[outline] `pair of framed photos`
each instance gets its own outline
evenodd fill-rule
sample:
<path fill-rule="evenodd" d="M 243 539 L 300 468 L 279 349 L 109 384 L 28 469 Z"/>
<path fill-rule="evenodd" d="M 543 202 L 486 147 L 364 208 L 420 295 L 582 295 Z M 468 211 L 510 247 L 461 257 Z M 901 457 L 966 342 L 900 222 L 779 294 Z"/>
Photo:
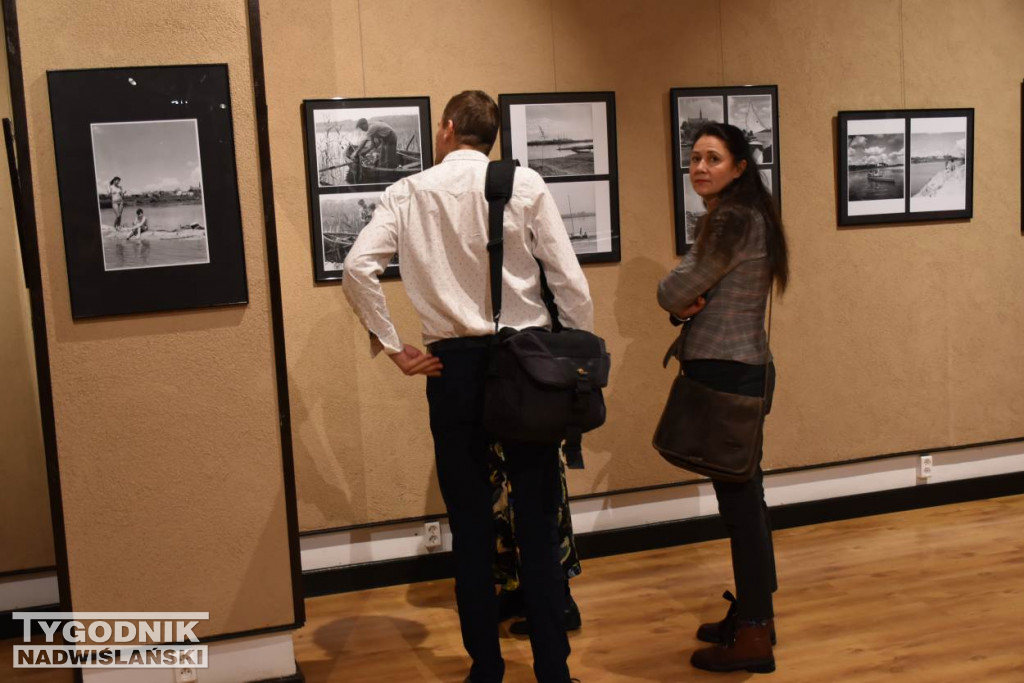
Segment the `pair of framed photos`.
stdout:
<path fill-rule="evenodd" d="M 314 262 L 314 277 L 319 283 L 343 278 L 343 263 L 357 236 L 369 222 L 383 191 L 396 181 L 432 166 L 429 99 L 425 97 L 404 98 L 366 98 L 310 100 L 303 101 L 303 109 Z M 383 274 L 384 279 L 399 276 L 399 258 L 397 254 Z"/>
<path fill-rule="evenodd" d="M 501 144 L 502 158 L 519 160 L 520 165 L 534 169 L 543 177 L 557 205 L 575 252 L 581 263 L 616 262 L 621 261 L 618 198 L 618 183 L 614 92 L 582 92 L 578 93 L 510 94 L 498 96 L 502 120 Z"/>
<path fill-rule="evenodd" d="M 974 109 L 926 109 L 921 110 L 865 111 L 846 111 L 838 113 L 839 185 L 838 221 L 841 226 L 902 222 L 971 218 L 973 210 L 973 145 Z"/>
<path fill-rule="evenodd" d="M 781 191 L 779 173 L 778 116 L 778 98 L 777 85 L 707 88 L 674 88 L 670 90 L 670 116 L 672 131 L 676 248 L 676 254 L 684 254 L 694 244 L 697 221 L 707 213 L 703 200 L 694 190 L 689 173 L 691 151 L 699 129 L 710 123 L 724 123 L 736 126 L 743 130 L 749 144 L 763 184 L 773 196 L 781 212 Z"/>
<path fill-rule="evenodd" d="M 74 319 L 103 316 L 247 303 L 247 288 L 227 64 L 52 71 L 47 73 L 72 313 Z"/>

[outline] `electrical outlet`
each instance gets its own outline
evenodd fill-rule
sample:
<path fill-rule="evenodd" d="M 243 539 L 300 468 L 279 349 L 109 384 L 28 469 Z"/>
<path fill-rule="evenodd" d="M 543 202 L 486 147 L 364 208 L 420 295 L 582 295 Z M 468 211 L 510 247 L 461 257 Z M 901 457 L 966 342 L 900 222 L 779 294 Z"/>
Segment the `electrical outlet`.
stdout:
<path fill-rule="evenodd" d="M 435 521 L 425 523 L 424 528 L 424 543 L 426 548 L 430 549 L 442 547 L 440 522 Z"/>
<path fill-rule="evenodd" d="M 931 455 L 924 455 L 920 457 L 919 464 L 918 477 L 922 479 L 927 479 L 931 477 L 933 469 L 933 459 Z"/>
<path fill-rule="evenodd" d="M 198 671 L 193 668 L 179 668 L 175 670 L 175 683 L 196 683 Z"/>

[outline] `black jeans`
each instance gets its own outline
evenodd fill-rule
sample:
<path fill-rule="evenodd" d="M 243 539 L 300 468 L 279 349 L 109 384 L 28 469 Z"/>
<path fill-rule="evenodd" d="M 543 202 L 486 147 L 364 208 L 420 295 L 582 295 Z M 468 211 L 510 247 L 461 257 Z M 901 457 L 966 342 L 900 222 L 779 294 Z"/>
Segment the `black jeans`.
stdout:
<path fill-rule="evenodd" d="M 496 555 L 496 537 L 487 459 L 490 440 L 481 425 L 487 351 L 486 347 L 451 348 L 442 343 L 431 348 L 444 365 L 441 377 L 427 379 L 427 392 L 439 483 L 452 528 L 455 560 L 456 597 L 464 646 L 473 660 L 470 676 L 473 683 L 496 683 L 502 680 L 504 669 L 498 634 L 498 603 L 492 570 Z M 564 626 L 565 580 L 560 564 L 557 521 L 561 490 L 558 468 L 558 446 L 505 442 L 503 446 L 512 492 L 511 504 L 516 524 L 516 540 L 520 553 L 521 583 L 529 625 L 535 676 L 540 683 L 567 683 L 569 679 L 567 660 L 570 649 Z"/>
<path fill-rule="evenodd" d="M 721 516 L 726 525 L 729 534 L 737 601 L 737 617 L 742 620 L 765 620 L 774 617 L 772 593 L 778 589 L 769 512 L 764 500 L 763 473 L 759 466 L 753 477 L 744 483 L 717 481 L 713 482 Z M 765 366 L 757 366 L 732 361 L 712 360 L 691 360 L 684 362 L 684 372 L 691 379 L 718 391 L 751 396 L 763 396 L 765 388 Z"/>

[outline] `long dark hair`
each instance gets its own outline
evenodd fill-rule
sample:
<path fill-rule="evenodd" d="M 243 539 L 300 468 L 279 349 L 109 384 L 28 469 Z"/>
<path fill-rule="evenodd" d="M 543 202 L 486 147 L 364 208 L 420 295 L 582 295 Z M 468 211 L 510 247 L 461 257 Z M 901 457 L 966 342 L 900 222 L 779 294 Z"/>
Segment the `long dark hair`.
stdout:
<path fill-rule="evenodd" d="M 746 166 L 742 174 L 723 189 L 719 195 L 719 202 L 714 212 L 730 213 L 738 209 L 753 209 L 762 215 L 766 226 L 766 249 L 771 273 L 780 293 L 785 290 L 789 279 L 788 251 L 781 217 L 774 199 L 763 183 L 749 143 L 744 132 L 736 126 L 712 122 L 698 129 L 694 142 L 705 136 L 715 137 L 722 141 L 733 157 L 733 163 L 738 165 L 745 160 Z M 736 241 L 730 246 L 734 247 L 743 235 L 728 235 Z M 704 229 L 703 234 L 707 235 L 711 232 Z"/>

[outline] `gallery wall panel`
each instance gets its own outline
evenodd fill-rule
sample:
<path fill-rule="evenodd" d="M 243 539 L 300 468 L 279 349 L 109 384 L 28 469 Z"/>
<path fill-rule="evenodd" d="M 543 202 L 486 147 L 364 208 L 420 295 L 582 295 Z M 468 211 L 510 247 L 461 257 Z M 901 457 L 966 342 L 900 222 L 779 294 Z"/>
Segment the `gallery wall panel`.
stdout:
<path fill-rule="evenodd" d="M 158 22 L 148 2 L 19 2 L 20 32 L 52 374 L 72 602 L 75 609 L 143 611 L 170 608 L 210 612 L 210 621 L 196 629 L 197 635 L 213 635 L 294 623 L 293 604 L 265 250 L 245 2 L 230 0 L 177 2 L 161 6 Z M 73 323 L 71 319 L 45 71 L 55 69 L 217 62 L 229 63 L 236 155 L 250 297 L 248 306 Z"/>
<path fill-rule="evenodd" d="M 906 97 L 914 106 L 933 107 L 957 106 L 976 107 L 974 194 L 974 218 L 969 224 L 959 223 L 924 231 L 919 240 L 936 242 L 935 260 L 927 266 L 942 273 L 944 287 L 938 295 L 949 345 L 945 352 L 948 376 L 948 438 L 951 444 L 1020 436 L 1024 429 L 1024 344 L 1020 343 L 1024 325 L 1024 239 L 1020 231 L 1020 129 L 1021 111 L 1020 82 L 1024 69 L 1024 54 L 1019 36 L 1024 35 L 1024 5 L 1007 0 L 993 0 L 967 5 L 949 0 L 903 0 Z"/>
<path fill-rule="evenodd" d="M 594 296 L 596 330 L 607 339 L 613 361 L 608 424 L 584 440 L 587 469 L 569 474 L 571 492 L 576 495 L 675 482 L 690 478 L 658 459 L 649 442 L 672 377 L 659 362 L 675 333 L 654 300 L 657 281 L 674 265 L 669 88 L 777 83 L 784 209 L 793 266 L 791 289 L 777 303 L 772 334 L 780 371 L 776 408 L 768 424 L 767 465 L 776 468 L 826 463 L 901 451 L 1019 436 L 1021 368 L 1012 330 L 1020 330 L 1020 283 L 1009 264 L 1021 262 L 1017 167 L 1020 61 L 1018 5 L 1006 0 L 983 0 L 966 8 L 953 1 L 881 0 L 841 3 L 801 0 L 641 1 L 585 0 L 455 2 L 444 7 L 407 0 L 321 0 L 287 13 L 268 2 L 264 12 L 273 153 L 282 259 L 301 523 L 306 531 L 440 513 L 422 383 L 399 375 L 386 359 L 367 360 L 366 334 L 334 285 L 313 286 L 299 104 L 305 97 L 428 95 L 435 125 L 450 94 L 479 87 L 492 94 L 614 90 L 617 108 L 622 263 L 584 266 Z M 977 107 L 975 219 L 969 223 L 837 229 L 836 221 L 834 117 L 839 110 L 946 107 Z M 384 284 L 402 338 L 419 342 L 419 324 L 399 281 Z M 1004 226 L 1018 237 L 991 244 L 978 236 L 1003 233 Z M 983 33 L 991 44 L 955 50 Z"/>

